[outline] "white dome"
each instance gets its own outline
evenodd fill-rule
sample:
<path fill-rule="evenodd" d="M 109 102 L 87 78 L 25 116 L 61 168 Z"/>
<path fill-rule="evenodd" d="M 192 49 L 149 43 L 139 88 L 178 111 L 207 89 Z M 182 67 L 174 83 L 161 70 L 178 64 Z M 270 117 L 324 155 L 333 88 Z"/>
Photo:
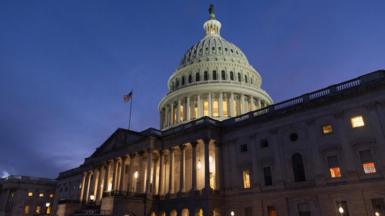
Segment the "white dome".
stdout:
<path fill-rule="evenodd" d="M 161 117 L 161 128 L 165 129 L 205 116 L 220 120 L 235 116 L 267 106 L 272 103 L 272 99 L 261 87 L 262 80 L 260 75 L 249 63 L 244 53 L 235 45 L 220 36 L 221 23 L 215 17 L 213 6 L 209 8 L 210 15 L 209 20 L 204 23 L 203 27 L 206 34 L 204 38 L 187 50 L 180 63 L 177 69 L 169 79 L 168 84 L 169 93 L 161 101 L 159 105 Z"/>

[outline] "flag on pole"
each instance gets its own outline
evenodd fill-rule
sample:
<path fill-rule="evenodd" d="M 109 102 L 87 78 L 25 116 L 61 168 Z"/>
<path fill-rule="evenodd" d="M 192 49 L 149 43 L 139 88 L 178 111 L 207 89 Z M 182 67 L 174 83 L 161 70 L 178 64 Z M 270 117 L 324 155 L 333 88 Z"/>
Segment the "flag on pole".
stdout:
<path fill-rule="evenodd" d="M 132 97 L 133 92 L 131 90 L 128 94 L 123 96 L 123 101 L 126 103 L 130 101 Z"/>

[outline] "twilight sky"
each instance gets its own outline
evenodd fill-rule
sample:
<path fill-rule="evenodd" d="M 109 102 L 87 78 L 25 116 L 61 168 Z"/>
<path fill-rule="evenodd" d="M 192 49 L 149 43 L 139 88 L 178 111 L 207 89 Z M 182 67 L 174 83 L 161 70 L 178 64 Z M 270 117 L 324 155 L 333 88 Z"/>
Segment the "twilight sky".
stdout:
<path fill-rule="evenodd" d="M 350 0 L 275 0 L 204 1 L 188 0 L 141 1 L 73 0 L 59 1 L 43 0 L 35 1 L 1 0 L 0 8 L 0 178 L 2 173 L 37 176 L 56 177 L 59 172 L 77 166 L 119 127 L 127 127 L 129 106 L 122 102 L 122 95 L 134 88 L 133 130 L 142 130 L 148 127 L 158 127 L 159 118 L 157 108 L 158 102 L 166 93 L 166 82 L 178 64 L 184 52 L 194 43 L 203 37 L 202 23 L 208 18 L 208 3 L 215 3 L 217 17 L 222 23 L 222 36 L 242 49 L 251 63 L 263 76 L 263 87 L 276 102 L 293 97 L 385 67 L 385 0 L 360 1 Z"/>

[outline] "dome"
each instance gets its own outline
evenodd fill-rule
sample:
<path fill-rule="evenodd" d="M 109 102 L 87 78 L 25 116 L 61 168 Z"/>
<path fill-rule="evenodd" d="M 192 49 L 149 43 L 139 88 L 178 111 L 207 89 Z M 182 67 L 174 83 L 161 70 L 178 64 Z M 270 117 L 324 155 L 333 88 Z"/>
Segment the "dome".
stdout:
<path fill-rule="evenodd" d="M 205 22 L 203 26 L 205 33 L 205 37 L 187 50 L 176 70 L 170 77 L 168 81 L 168 94 L 159 102 L 159 108 L 161 119 L 160 127 L 164 130 L 202 117 L 207 116 L 220 121 L 228 118 L 233 117 L 268 106 L 273 102 L 271 98 L 261 87 L 262 79 L 259 73 L 250 65 L 246 56 L 237 46 L 223 38 L 220 34 L 222 25 L 216 18 L 214 12 L 214 7 L 211 5 L 209 9 L 209 19 Z"/>

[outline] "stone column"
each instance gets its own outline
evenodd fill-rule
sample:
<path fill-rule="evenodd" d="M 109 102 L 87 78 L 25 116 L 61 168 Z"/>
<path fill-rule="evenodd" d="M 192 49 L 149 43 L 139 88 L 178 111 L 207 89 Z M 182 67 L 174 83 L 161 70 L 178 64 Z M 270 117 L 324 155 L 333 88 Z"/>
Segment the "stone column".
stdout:
<path fill-rule="evenodd" d="M 196 165 L 197 167 L 196 160 L 196 153 L 197 141 L 193 141 L 192 143 L 191 141 L 192 151 L 192 189 L 190 190 L 195 191 L 197 189 L 196 174 Z"/>
<path fill-rule="evenodd" d="M 174 115 L 173 110 L 174 112 L 173 105 L 174 107 L 174 102 L 171 102 L 170 107 L 170 118 L 171 122 L 170 120 L 170 125 L 173 125 L 175 123 L 174 120 Z"/>
<path fill-rule="evenodd" d="M 152 164 L 153 163 L 152 167 L 153 171 L 152 182 L 152 192 L 153 194 L 157 194 L 156 186 L 157 184 L 156 180 L 156 176 L 158 175 L 157 171 L 157 167 L 158 163 L 156 159 L 153 159 L 153 160 Z"/>
<path fill-rule="evenodd" d="M 162 180 L 163 174 L 163 158 L 164 154 L 162 150 L 161 149 L 159 153 L 160 155 L 159 170 L 159 179 L 158 194 L 161 195 L 163 191 L 162 189 L 163 179 Z"/>
<path fill-rule="evenodd" d="M 169 186 L 168 190 L 169 194 L 173 193 L 173 185 L 174 171 L 173 173 L 174 165 L 174 149 L 172 148 L 169 149 L 170 155 L 169 154 L 170 158 L 169 173 Z"/>
<path fill-rule="evenodd" d="M 230 117 L 234 117 L 235 116 L 234 107 L 234 94 L 232 91 L 230 94 L 230 98 L 229 103 L 230 103 L 229 107 L 230 107 L 229 111 Z"/>
<path fill-rule="evenodd" d="M 241 113 L 242 114 L 244 114 L 246 109 L 245 108 L 245 101 L 244 103 L 245 99 L 245 97 L 242 93 L 241 95 L 240 99 Z"/>
<path fill-rule="evenodd" d="M 86 184 L 87 172 L 84 172 L 82 178 L 82 183 L 80 197 L 80 202 L 82 202 L 86 199 L 84 199 L 85 193 L 86 189 L 85 191 Z"/>
<path fill-rule="evenodd" d="M 199 118 L 203 116 L 202 111 L 202 104 L 200 95 L 198 93 L 197 98 L 197 105 L 198 109 L 197 118 Z"/>
<path fill-rule="evenodd" d="M 128 157 L 124 156 L 122 157 L 121 158 L 121 170 L 120 168 L 121 172 L 120 176 L 119 189 L 120 191 L 124 191 L 125 174 L 126 172 L 126 164 L 125 166 L 127 158 Z"/>
<path fill-rule="evenodd" d="M 105 171 L 104 180 L 104 184 L 103 188 L 104 192 L 107 192 L 108 190 L 109 172 L 110 174 L 110 163 L 112 162 L 108 161 L 107 162 Z"/>
<path fill-rule="evenodd" d="M 224 118 L 223 105 L 223 92 L 220 92 L 219 95 L 218 103 L 219 109 L 219 115 L 220 119 Z"/>
<path fill-rule="evenodd" d="M 210 189 L 210 185 L 209 164 L 209 147 L 210 139 L 204 139 L 204 153 L 205 171 L 204 179 L 205 183 L 205 187 L 204 185 L 205 190 L 209 190 Z"/>
<path fill-rule="evenodd" d="M 98 194 L 99 190 L 98 189 L 100 188 L 98 188 L 100 176 L 100 171 L 98 168 L 94 170 L 95 175 L 94 178 L 93 192 L 92 195 L 93 193 L 95 200 L 93 201 L 97 201 Z"/>
<path fill-rule="evenodd" d="M 210 93 L 208 93 L 208 116 L 211 117 L 212 117 L 212 94 Z"/>
<path fill-rule="evenodd" d="M 151 172 L 152 162 L 153 158 L 152 151 L 150 148 L 147 153 L 147 169 L 146 190 L 145 192 L 147 193 L 151 193 L 152 192 L 151 189 Z"/>
<path fill-rule="evenodd" d="M 184 192 L 185 178 L 185 145 L 180 145 L 181 158 L 180 169 L 180 182 L 179 186 L 180 186 L 179 192 Z"/>
<path fill-rule="evenodd" d="M 251 107 L 252 111 L 256 110 L 256 108 L 254 102 L 254 97 L 250 95 L 249 97 L 250 99 Z"/>
<path fill-rule="evenodd" d="M 92 173 L 92 171 L 89 171 L 87 176 L 88 176 L 87 184 L 86 195 L 86 201 L 88 204 L 89 198 L 90 193 L 89 195 L 91 185 Z"/>
<path fill-rule="evenodd" d="M 180 123 L 181 122 L 180 118 L 181 120 L 181 111 L 180 113 L 181 105 L 181 101 L 179 97 L 177 102 L 176 117 L 176 123 Z"/>
<path fill-rule="evenodd" d="M 128 173 L 127 190 L 129 192 L 133 192 L 132 187 L 133 181 L 132 181 L 133 179 L 132 174 L 133 176 L 133 171 L 135 158 L 135 154 L 131 154 L 127 157 L 129 157 L 129 162 Z"/>
<path fill-rule="evenodd" d="M 112 187 L 111 185 L 111 191 L 114 191 L 115 189 L 115 178 L 116 164 L 115 160 L 112 160 L 111 165 L 111 176 L 112 178 L 111 183 Z"/>
<path fill-rule="evenodd" d="M 190 101 L 190 96 L 187 96 L 187 100 L 186 104 L 187 102 L 186 109 L 186 115 L 187 121 L 190 121 L 191 120 L 191 116 Z"/>

